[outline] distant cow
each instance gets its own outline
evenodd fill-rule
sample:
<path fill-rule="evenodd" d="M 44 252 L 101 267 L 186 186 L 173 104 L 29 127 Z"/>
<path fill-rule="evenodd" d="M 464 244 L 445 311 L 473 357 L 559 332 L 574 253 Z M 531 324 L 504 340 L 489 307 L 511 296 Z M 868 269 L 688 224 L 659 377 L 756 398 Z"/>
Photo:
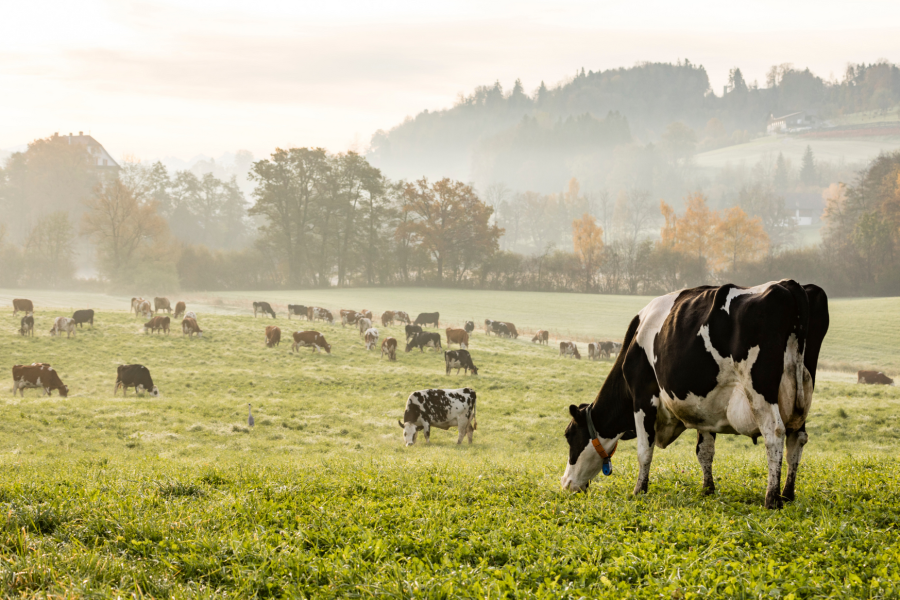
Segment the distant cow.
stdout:
<path fill-rule="evenodd" d="M 305 318 L 308 318 L 308 307 L 303 305 L 296 305 L 288 304 L 288 317 L 290 321 L 292 315 L 294 315 Z"/>
<path fill-rule="evenodd" d="M 435 327 L 439 327 L 439 315 L 438 311 L 433 313 L 420 313 L 413 324 L 421 326 L 432 325 Z"/>
<path fill-rule="evenodd" d="M 422 333 L 422 328 L 417 325 L 405 325 L 406 340 L 408 341 L 417 334 Z"/>
<path fill-rule="evenodd" d="M 153 316 L 153 312 L 149 301 L 143 300 L 138 305 L 136 311 L 136 316 L 139 315 L 143 316 L 145 318 L 149 318 Z"/>
<path fill-rule="evenodd" d="M 377 343 L 379 336 L 379 331 L 374 328 L 370 328 L 365 331 L 365 338 L 364 336 L 366 351 L 373 350 Z"/>
<path fill-rule="evenodd" d="M 387 337 L 382 343 L 381 347 L 382 351 L 381 358 L 382 358 L 387 354 L 390 361 L 396 361 L 396 352 L 398 343 L 396 339 L 392 337 Z"/>
<path fill-rule="evenodd" d="M 144 302 L 144 299 L 140 297 L 131 297 L 131 311 L 135 313 L 136 317 L 139 313 L 139 309 L 140 305 Z"/>
<path fill-rule="evenodd" d="M 185 314 L 186 310 L 186 305 L 184 301 L 179 301 L 176 305 L 174 312 L 174 318 L 176 319 Z"/>
<path fill-rule="evenodd" d="M 265 343 L 267 347 L 271 348 L 275 346 L 280 344 L 281 331 L 279 327 L 275 326 L 267 326 L 265 332 Z"/>
<path fill-rule="evenodd" d="M 450 374 L 451 369 L 455 368 L 458 375 L 461 368 L 467 375 L 470 369 L 474 375 L 478 375 L 478 370 L 472 360 L 470 353 L 466 350 L 444 351 L 446 374 Z"/>
<path fill-rule="evenodd" d="M 66 317 L 57 317 L 54 322 L 54 324 L 50 331 L 51 336 L 61 336 L 64 331 L 68 338 L 75 335 L 75 322 L 73 319 Z"/>
<path fill-rule="evenodd" d="M 202 331 L 197 322 L 195 317 L 185 316 L 182 322 L 182 326 L 183 336 L 186 335 L 192 338 L 195 333 L 197 334 L 198 338 L 202 338 Z"/>
<path fill-rule="evenodd" d="M 264 317 L 267 314 L 271 315 L 274 320 L 276 315 L 270 304 L 267 302 L 253 302 L 254 317 L 256 317 L 258 313 L 262 313 Z"/>
<path fill-rule="evenodd" d="M 333 323 L 334 319 L 332 313 L 326 309 L 317 307 L 310 306 L 308 309 L 308 320 L 311 321 L 321 320 L 329 323 Z"/>
<path fill-rule="evenodd" d="M 503 322 L 507 329 L 509 337 L 517 339 L 519 334 L 516 327 L 513 323 L 507 322 Z"/>
<path fill-rule="evenodd" d="M 441 336 L 435 332 L 420 332 L 407 344 L 405 352 L 409 352 L 415 348 L 419 348 L 420 352 L 424 352 L 424 347 L 429 347 L 436 350 L 442 348 L 441 341 Z"/>
<path fill-rule="evenodd" d="M 407 312 L 401 311 L 393 311 L 395 319 L 408 325 L 411 324 L 411 320 Z"/>
<path fill-rule="evenodd" d="M 493 325 L 494 321 L 491 319 L 485 319 L 484 323 L 486 335 L 490 335 L 493 331 Z"/>
<path fill-rule="evenodd" d="M 601 352 L 600 343 L 590 342 L 588 345 L 588 356 L 589 360 L 599 360 Z"/>
<path fill-rule="evenodd" d="M 568 357 L 573 357 L 580 360 L 581 358 L 580 354 L 575 343 L 574 342 L 562 341 L 560 343 L 560 347 L 559 356 Z"/>
<path fill-rule="evenodd" d="M 170 316 L 159 316 L 157 315 L 144 324 L 145 333 L 152 332 L 165 332 L 168 336 L 170 325 Z"/>
<path fill-rule="evenodd" d="M 372 322 L 370 318 L 360 317 L 357 322 L 359 329 L 361 338 L 363 337 L 366 331 L 372 327 Z"/>
<path fill-rule="evenodd" d="M 610 358 L 613 353 L 617 353 L 621 348 L 621 344 L 616 342 L 608 341 L 604 341 L 598 343 L 599 351 L 599 355 L 603 357 Z"/>
<path fill-rule="evenodd" d="M 89 323 L 93 328 L 94 310 L 90 309 L 81 310 L 75 311 L 72 317 L 76 325 L 83 327 L 83 323 Z"/>
<path fill-rule="evenodd" d="M 32 338 L 34 334 L 34 320 L 33 316 L 29 315 L 28 316 L 22 317 L 20 323 L 20 328 L 19 333 L 23 336 L 28 336 L 29 334 Z"/>
<path fill-rule="evenodd" d="M 43 389 L 43 395 L 51 395 L 53 390 L 57 390 L 60 397 L 67 397 L 69 389 L 61 380 L 58 374 L 49 364 L 41 363 L 33 363 L 29 365 L 15 365 L 12 369 L 14 384 L 12 390 L 14 397 L 17 391 L 24 397 L 24 389 Z"/>
<path fill-rule="evenodd" d="M 382 326 L 386 327 L 394 324 L 395 317 L 393 311 L 386 311 L 381 315 Z"/>
<path fill-rule="evenodd" d="M 362 316 L 361 314 L 354 310 L 348 309 L 341 309 L 340 311 L 342 327 L 348 325 L 355 325 Z"/>
<path fill-rule="evenodd" d="M 471 445 L 473 434 L 477 427 L 476 418 L 476 391 L 468 387 L 460 389 L 427 389 L 414 392 L 408 397 L 402 422 L 397 422 L 404 431 L 405 446 L 411 446 L 415 443 L 418 432 L 423 430 L 426 444 L 430 442 L 430 428 L 435 427 L 446 430 L 454 426 L 458 427 L 459 434 L 457 445 L 467 436 Z"/>
<path fill-rule="evenodd" d="M 469 334 L 470 334 L 474 331 L 475 325 L 473 321 L 467 321 L 464 326 L 464 330 Z"/>
<path fill-rule="evenodd" d="M 867 370 L 861 370 L 857 372 L 859 384 L 870 384 L 893 385 L 894 381 L 889 377 L 884 374 L 886 373 Z"/>
<path fill-rule="evenodd" d="M 292 352 L 298 351 L 302 347 L 310 347 L 316 352 L 323 348 L 329 355 L 332 347 L 327 342 L 322 334 L 316 331 L 308 330 L 310 331 L 298 331 L 293 333 L 294 342 L 292 346 Z"/>
<path fill-rule="evenodd" d="M 33 314 L 34 310 L 32 301 L 27 299 L 14 299 L 13 301 L 14 311 L 14 315 L 12 316 L 17 316 L 17 313 L 21 311 L 27 315 L 29 314 Z"/>
<path fill-rule="evenodd" d="M 171 306 L 170 302 L 168 298 L 162 297 L 154 297 L 154 312 L 159 312 L 164 310 L 171 314 Z"/>
<path fill-rule="evenodd" d="M 549 332 L 546 330 L 539 330 L 533 338 L 531 342 L 545 345 L 549 345 Z"/>
<path fill-rule="evenodd" d="M 458 344 L 462 350 L 468 347 L 469 337 L 468 333 L 463 329 L 453 328 L 449 327 L 445 330 L 448 349 L 453 343 Z"/>
<path fill-rule="evenodd" d="M 513 337 L 506 323 L 498 321 L 492 321 L 491 326 L 491 331 L 499 337 Z"/>
<path fill-rule="evenodd" d="M 358 312 L 365 318 L 371 320 L 373 319 L 373 315 L 372 311 L 366 309 L 362 309 L 362 310 Z"/>
<path fill-rule="evenodd" d="M 149 371 L 145 366 L 137 364 L 132 364 L 128 365 L 120 365 L 117 369 L 117 377 L 114 389 L 114 397 L 120 387 L 123 389 L 123 396 L 125 396 L 129 387 L 133 387 L 136 395 L 148 392 L 154 397 L 158 397 L 160 394 L 158 387 L 154 384 Z"/>

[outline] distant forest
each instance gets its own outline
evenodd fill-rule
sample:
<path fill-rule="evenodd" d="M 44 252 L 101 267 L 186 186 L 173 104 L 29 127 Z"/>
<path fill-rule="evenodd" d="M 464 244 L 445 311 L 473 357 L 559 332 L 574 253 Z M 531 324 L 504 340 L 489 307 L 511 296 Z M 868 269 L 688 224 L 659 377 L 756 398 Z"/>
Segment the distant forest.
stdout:
<path fill-rule="evenodd" d="M 796 69 L 788 64 L 771 67 L 764 82 L 747 82 L 738 67 L 731 70 L 725 90 L 712 90 L 706 70 L 686 60 L 675 64 L 649 63 L 597 72 L 582 70 L 572 79 L 551 89 L 543 83 L 530 95 L 518 80 L 509 92 L 498 83 L 477 88 L 471 95 L 460 97 L 451 109 L 432 111 L 426 110 L 387 131 L 378 131 L 372 138 L 368 159 L 393 178 L 451 177 L 467 181 L 482 189 L 493 184 L 503 184 L 515 191 L 557 192 L 569 178 L 576 177 L 586 189 L 599 190 L 641 182 L 640 186 L 654 194 L 674 200 L 688 190 L 673 184 L 669 165 L 683 162 L 692 153 L 747 141 L 764 132 L 770 115 L 780 116 L 802 110 L 821 120 L 863 111 L 888 111 L 900 104 L 900 68 L 890 63 L 849 65 L 841 81 L 827 81 L 805 69 Z"/>

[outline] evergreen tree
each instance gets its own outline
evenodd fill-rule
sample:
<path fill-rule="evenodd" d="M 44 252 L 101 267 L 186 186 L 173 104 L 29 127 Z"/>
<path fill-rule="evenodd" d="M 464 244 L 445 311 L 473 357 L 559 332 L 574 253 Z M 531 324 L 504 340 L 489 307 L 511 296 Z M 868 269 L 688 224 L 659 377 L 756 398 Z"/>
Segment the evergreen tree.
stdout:
<path fill-rule="evenodd" d="M 775 170 L 773 178 L 773 183 L 776 190 L 783 191 L 787 189 L 789 181 L 789 173 L 787 163 L 782 153 L 779 153 L 776 161 Z"/>
<path fill-rule="evenodd" d="M 802 158 L 800 174 L 801 182 L 806 185 L 811 185 L 816 183 L 816 169 L 814 156 L 810 146 L 808 144 Z"/>

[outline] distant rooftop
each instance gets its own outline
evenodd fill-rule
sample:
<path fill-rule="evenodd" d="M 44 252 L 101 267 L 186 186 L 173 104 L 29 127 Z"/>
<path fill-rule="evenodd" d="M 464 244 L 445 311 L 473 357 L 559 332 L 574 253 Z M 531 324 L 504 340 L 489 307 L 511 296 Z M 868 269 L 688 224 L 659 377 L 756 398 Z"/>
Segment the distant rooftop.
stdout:
<path fill-rule="evenodd" d="M 99 168 L 105 168 L 118 170 L 120 167 L 112 157 L 98 141 L 90 135 L 84 135 L 81 131 L 76 135 L 71 134 L 60 136 L 58 132 L 53 134 L 53 138 L 61 138 L 68 141 L 69 144 L 78 144 L 86 146 L 87 151 L 95 161 L 95 165 Z"/>

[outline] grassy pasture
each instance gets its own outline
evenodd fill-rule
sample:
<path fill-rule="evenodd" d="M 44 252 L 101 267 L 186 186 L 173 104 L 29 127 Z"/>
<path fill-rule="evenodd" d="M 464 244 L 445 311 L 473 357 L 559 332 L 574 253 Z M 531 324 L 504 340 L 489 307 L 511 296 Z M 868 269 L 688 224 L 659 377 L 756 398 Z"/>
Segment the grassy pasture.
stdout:
<path fill-rule="evenodd" d="M 715 496 L 703 498 L 691 431 L 668 449 L 656 451 L 649 495 L 631 496 L 637 470 L 634 442 L 623 443 L 614 460 L 615 473 L 576 497 L 558 491 L 567 451 L 562 436 L 568 404 L 591 400 L 611 365 L 556 358 L 557 349 L 475 334 L 470 349 L 481 373 L 478 377 L 446 376 L 440 354 L 401 351 L 395 364 L 365 350 L 356 329 L 277 319 L 285 340 L 278 349 L 263 347 L 264 320 L 245 310 L 251 299 L 370 309 L 439 310 L 450 323 L 496 317 L 565 334 L 617 338 L 646 298 L 415 290 L 330 290 L 191 298 L 205 332 L 203 340 L 142 334 L 142 320 L 122 311 L 99 310 L 95 328 L 80 330 L 73 340 L 49 338 L 51 317 L 72 312 L 21 292 L 38 303 L 36 338 L 18 338 L 10 311 L 0 315 L 0 367 L 6 375 L 0 394 L 5 417 L 0 423 L 0 589 L 3 596 L 332 597 L 820 597 L 897 597 L 900 586 L 900 486 L 895 460 L 900 447 L 900 388 L 857 386 L 847 373 L 823 373 L 816 392 L 796 502 L 781 511 L 764 511 L 765 461 L 763 446 L 735 436 L 719 436 Z M 832 301 L 832 324 L 822 362 L 897 365 L 899 301 L 885 299 Z M 411 390 L 467 385 L 478 391 L 478 427 L 473 445 L 455 446 L 456 433 L 436 430 L 430 447 L 404 448 L 396 421 Z M 27 390 L 25 399 L 9 394 L 9 366 L 34 361 L 53 363 L 72 390 L 68 400 Z M 163 398 L 112 396 L 116 364 L 139 362 L 150 367 Z M 290 353 L 290 329 L 321 330 L 334 347 L 332 354 Z M 117 298 L 83 295 L 72 308 L 116 306 Z M 246 425 L 246 403 L 253 402 L 256 427 Z M 386 332 L 402 341 L 401 326 Z"/>

